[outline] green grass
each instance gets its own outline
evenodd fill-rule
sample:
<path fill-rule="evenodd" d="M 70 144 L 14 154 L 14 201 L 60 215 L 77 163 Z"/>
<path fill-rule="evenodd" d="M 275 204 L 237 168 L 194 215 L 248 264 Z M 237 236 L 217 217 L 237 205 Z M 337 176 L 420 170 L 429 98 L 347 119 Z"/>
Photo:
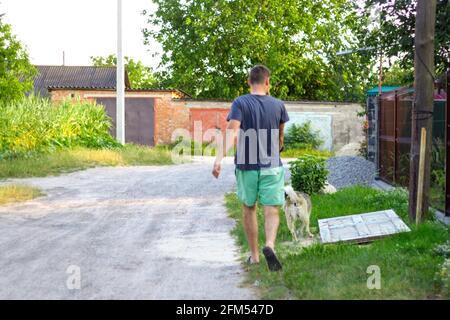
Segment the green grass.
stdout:
<path fill-rule="evenodd" d="M 64 149 L 50 153 L 37 153 L 27 158 L 23 157 L 21 158 L 0 160 L 0 178 L 12 178 L 39 177 L 64 173 L 85 169 L 98 166 L 122 166 L 145 165 L 161 165 L 172 164 L 170 151 L 165 147 L 157 147 L 151 148 L 133 145 L 127 145 L 121 148 L 107 149 L 90 149 L 84 148 Z"/>
<path fill-rule="evenodd" d="M 4 186 L 0 186 L 0 205 L 4 205 L 9 203 L 13 203 L 25 201 L 30 200 L 43 195 L 43 193 L 37 188 L 24 185 L 8 185 Z"/>
<path fill-rule="evenodd" d="M 443 294 L 441 282 L 435 277 L 444 258 L 434 253 L 435 246 L 444 243 L 449 237 L 449 229 L 430 219 L 418 227 L 410 225 L 412 232 L 399 234 L 364 245 L 341 244 L 329 245 L 317 244 L 304 249 L 294 248 L 282 244 L 292 240 L 282 213 L 277 249 L 283 264 L 283 271 L 279 273 L 269 273 L 264 262 L 257 266 L 249 268 L 248 283 L 254 283 L 257 279 L 262 298 L 275 299 L 427 299 L 449 298 Z M 378 191 L 367 187 L 351 187 L 330 195 L 317 195 L 312 197 L 313 207 L 311 222 L 313 233 L 318 233 L 317 219 L 344 215 L 361 213 L 392 208 L 407 222 L 407 197 L 405 192 L 397 190 L 389 192 Z M 226 203 L 230 215 L 239 222 L 233 232 L 244 253 L 248 251 L 243 228 L 241 222 L 241 206 L 235 194 L 227 194 Z M 369 265 L 379 265 L 381 272 L 381 290 L 369 290 L 366 285 L 368 276 L 366 270 Z M 260 244 L 264 241 L 262 213 L 258 209 L 260 235 Z"/>
<path fill-rule="evenodd" d="M 324 151 L 313 149 L 287 149 L 281 153 L 281 157 L 284 158 L 297 158 L 306 155 L 310 155 L 319 156 L 327 158 L 334 156 L 334 153 L 329 151 Z"/>

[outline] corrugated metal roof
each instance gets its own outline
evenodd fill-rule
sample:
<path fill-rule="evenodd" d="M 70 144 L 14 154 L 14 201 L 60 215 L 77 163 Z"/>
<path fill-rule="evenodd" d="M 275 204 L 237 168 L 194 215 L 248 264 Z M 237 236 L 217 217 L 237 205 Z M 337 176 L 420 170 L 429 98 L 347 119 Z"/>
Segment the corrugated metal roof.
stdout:
<path fill-rule="evenodd" d="M 48 88 L 61 88 L 76 89 L 80 88 L 99 89 L 116 89 L 116 67 L 75 66 L 36 66 L 38 70 L 38 74 L 34 81 L 34 92 L 43 96 L 49 96 Z M 127 73 L 125 73 L 125 84 L 128 89 L 130 85 Z"/>

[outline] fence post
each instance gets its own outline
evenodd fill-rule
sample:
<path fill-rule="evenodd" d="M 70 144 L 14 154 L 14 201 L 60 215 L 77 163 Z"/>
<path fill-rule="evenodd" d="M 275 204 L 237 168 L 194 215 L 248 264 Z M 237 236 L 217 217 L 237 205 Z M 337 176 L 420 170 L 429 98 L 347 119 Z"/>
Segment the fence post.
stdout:
<path fill-rule="evenodd" d="M 449 100 L 450 92 L 450 68 L 447 72 L 447 76 L 446 78 L 447 82 L 446 99 L 445 124 L 445 131 L 446 135 L 445 139 L 446 161 L 445 172 L 446 172 L 445 203 L 445 208 L 446 216 L 450 216 L 450 98 Z"/>
<path fill-rule="evenodd" d="M 398 114 L 397 116 L 398 110 L 398 92 L 396 89 L 394 92 L 394 151 L 393 172 L 393 180 L 394 186 L 397 182 L 398 166 L 398 142 L 399 144 L 398 137 Z"/>

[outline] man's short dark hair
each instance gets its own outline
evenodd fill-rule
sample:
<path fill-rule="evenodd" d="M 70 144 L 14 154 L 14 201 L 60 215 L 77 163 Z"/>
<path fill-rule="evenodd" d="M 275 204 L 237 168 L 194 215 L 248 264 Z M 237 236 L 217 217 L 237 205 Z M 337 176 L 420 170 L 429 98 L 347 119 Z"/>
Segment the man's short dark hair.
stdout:
<path fill-rule="evenodd" d="M 249 74 L 249 78 L 250 84 L 264 84 L 266 79 L 270 77 L 270 71 L 266 66 L 262 65 L 255 65 L 251 70 Z"/>

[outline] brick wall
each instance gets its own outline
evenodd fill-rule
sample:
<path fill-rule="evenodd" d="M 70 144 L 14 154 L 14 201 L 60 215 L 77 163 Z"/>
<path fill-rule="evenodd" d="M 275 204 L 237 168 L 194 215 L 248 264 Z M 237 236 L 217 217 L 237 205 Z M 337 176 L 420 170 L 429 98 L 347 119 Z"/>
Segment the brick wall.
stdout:
<path fill-rule="evenodd" d="M 55 102 L 59 102 L 66 99 L 73 99 L 71 100 L 79 99 L 83 101 L 87 100 L 92 101 L 96 99 L 86 97 L 90 94 L 96 94 L 100 93 L 105 94 L 109 94 L 112 92 L 110 91 L 96 91 L 80 90 L 58 89 L 56 90 L 51 90 L 50 92 L 50 96 L 51 100 Z"/>
<path fill-rule="evenodd" d="M 194 124 L 196 124 L 198 128 L 201 123 L 202 137 L 207 130 L 215 130 L 219 129 L 223 132 L 225 132 L 227 125 L 226 119 L 230 109 L 222 108 L 191 108 L 190 111 L 191 114 L 190 129 L 192 135 L 194 131 Z M 198 136 L 193 137 L 198 141 Z"/>
<path fill-rule="evenodd" d="M 155 144 L 167 144 L 172 142 L 172 135 L 176 129 L 184 129 L 189 132 L 190 128 L 190 113 L 184 102 L 173 100 L 168 97 L 155 99 Z"/>

